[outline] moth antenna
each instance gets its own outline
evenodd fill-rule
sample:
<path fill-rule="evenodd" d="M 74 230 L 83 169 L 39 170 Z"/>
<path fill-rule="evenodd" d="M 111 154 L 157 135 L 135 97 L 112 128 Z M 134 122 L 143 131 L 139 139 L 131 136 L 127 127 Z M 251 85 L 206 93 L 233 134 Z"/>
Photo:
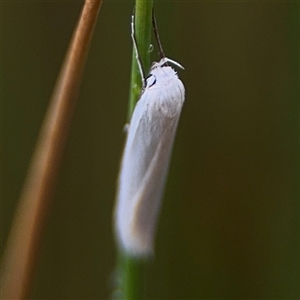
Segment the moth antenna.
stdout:
<path fill-rule="evenodd" d="M 152 22 L 154 33 L 158 47 L 160 58 L 163 59 L 166 57 L 163 50 L 159 35 L 158 30 L 156 19 L 154 11 L 154 9 L 153 7 L 152 14 Z M 165 63 L 167 64 L 167 60 Z"/>
<path fill-rule="evenodd" d="M 142 62 L 140 54 L 138 50 L 136 37 L 135 34 L 135 13 L 134 11 L 132 15 L 131 30 L 131 36 L 133 43 L 134 48 L 136 56 L 137 64 L 141 75 L 143 86 L 144 89 L 146 85 L 145 77 L 145 74 L 144 69 L 142 65 Z"/>

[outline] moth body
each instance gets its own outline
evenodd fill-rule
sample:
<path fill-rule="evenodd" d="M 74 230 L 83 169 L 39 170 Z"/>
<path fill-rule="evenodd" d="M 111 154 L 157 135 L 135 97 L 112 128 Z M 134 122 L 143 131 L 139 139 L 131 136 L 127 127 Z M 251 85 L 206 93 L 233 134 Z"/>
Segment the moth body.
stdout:
<path fill-rule="evenodd" d="M 168 59 L 164 58 L 159 62 L 153 64 L 149 75 L 146 79 L 146 86 L 134 110 L 129 126 L 121 166 L 119 178 L 119 185 L 115 215 L 116 232 L 118 241 L 123 250 L 134 256 L 146 256 L 153 253 L 153 242 L 157 220 L 170 160 L 173 143 L 185 95 L 185 89 L 173 68 L 169 66 L 163 66 Z"/>

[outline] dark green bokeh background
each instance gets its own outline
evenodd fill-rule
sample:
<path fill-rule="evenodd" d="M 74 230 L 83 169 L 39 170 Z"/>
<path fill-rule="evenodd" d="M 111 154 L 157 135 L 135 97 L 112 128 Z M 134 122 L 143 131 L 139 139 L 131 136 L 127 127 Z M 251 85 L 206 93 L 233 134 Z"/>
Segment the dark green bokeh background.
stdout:
<path fill-rule="evenodd" d="M 155 6 L 161 38 L 167 55 L 183 64 L 187 70 L 178 72 L 186 87 L 186 101 L 179 128 L 158 232 L 155 259 L 150 265 L 147 286 L 149 299 L 299 299 L 299 2 L 214 2 L 156 1 Z M 124 139 L 122 128 L 126 119 L 131 60 L 130 19 L 134 1 L 104 1 L 99 17 L 67 145 L 51 212 L 45 232 L 43 247 L 30 299 L 108 299 L 112 291 L 116 251 L 114 245 L 112 219 L 116 181 Z M 7 1 L 1 3 L 2 51 L 2 194 L 2 241 L 5 242 L 22 184 L 52 89 L 82 5 L 80 1 Z M 158 59 L 154 50 L 152 59 Z"/>

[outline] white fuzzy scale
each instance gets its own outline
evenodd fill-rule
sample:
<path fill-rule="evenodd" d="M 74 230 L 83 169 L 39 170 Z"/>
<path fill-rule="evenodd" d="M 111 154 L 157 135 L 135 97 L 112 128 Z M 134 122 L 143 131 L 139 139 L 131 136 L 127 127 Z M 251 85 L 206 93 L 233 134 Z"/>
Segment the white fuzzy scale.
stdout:
<path fill-rule="evenodd" d="M 153 254 L 153 243 L 156 225 L 161 203 L 175 135 L 185 96 L 185 89 L 176 72 L 169 66 L 164 66 L 166 59 L 162 59 L 159 63 L 154 63 L 146 80 L 146 86 L 143 93 L 134 110 L 128 130 L 128 134 L 124 151 L 119 178 L 119 185 L 115 215 L 117 238 L 120 245 L 130 256 L 147 256 Z"/>

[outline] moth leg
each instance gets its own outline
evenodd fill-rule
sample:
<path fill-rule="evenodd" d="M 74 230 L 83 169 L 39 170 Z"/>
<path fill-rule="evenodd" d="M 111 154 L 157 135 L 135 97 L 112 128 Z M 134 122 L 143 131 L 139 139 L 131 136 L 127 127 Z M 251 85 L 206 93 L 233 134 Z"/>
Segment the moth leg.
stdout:
<path fill-rule="evenodd" d="M 129 123 L 126 123 L 123 128 L 123 133 L 128 134 L 129 129 L 130 125 Z"/>

